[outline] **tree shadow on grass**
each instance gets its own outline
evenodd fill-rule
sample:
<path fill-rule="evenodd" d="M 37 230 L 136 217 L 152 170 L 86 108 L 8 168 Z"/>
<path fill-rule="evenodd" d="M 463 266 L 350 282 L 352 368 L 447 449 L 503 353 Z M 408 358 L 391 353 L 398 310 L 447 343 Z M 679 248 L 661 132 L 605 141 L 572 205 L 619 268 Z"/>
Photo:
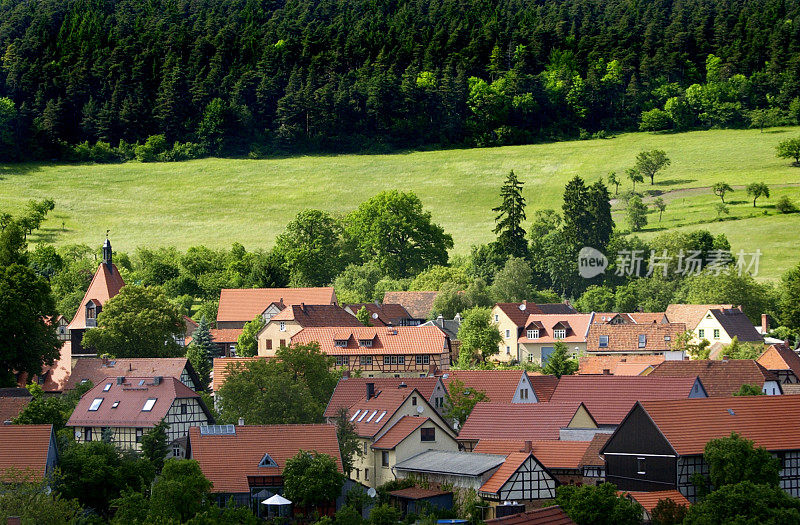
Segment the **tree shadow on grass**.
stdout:
<path fill-rule="evenodd" d="M 742 200 L 729 200 L 724 203 L 727 205 L 738 205 L 745 204 L 749 202 L 752 206 L 752 201 Z"/>
<path fill-rule="evenodd" d="M 28 175 L 42 170 L 42 164 L 36 163 L 18 163 L 14 164 L 10 163 L 0 163 L 0 180 L 3 180 L 10 176 L 21 175 Z"/>
<path fill-rule="evenodd" d="M 661 180 L 655 182 L 655 186 L 667 186 L 685 184 L 696 182 L 696 179 L 667 179 Z"/>

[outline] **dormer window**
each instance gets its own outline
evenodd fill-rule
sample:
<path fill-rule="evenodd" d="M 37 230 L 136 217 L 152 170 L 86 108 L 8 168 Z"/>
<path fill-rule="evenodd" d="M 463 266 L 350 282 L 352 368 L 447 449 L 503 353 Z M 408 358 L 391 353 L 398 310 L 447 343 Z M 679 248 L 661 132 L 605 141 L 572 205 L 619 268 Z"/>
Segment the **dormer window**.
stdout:
<path fill-rule="evenodd" d="M 373 340 L 371 339 L 360 339 L 359 342 L 359 346 L 364 347 L 372 347 L 373 345 Z"/>
<path fill-rule="evenodd" d="M 566 337 L 566 329 L 562 328 L 558 328 L 560 329 L 554 329 L 554 337 L 557 339 L 562 339 Z"/>
<path fill-rule="evenodd" d="M 537 329 L 531 329 L 527 330 L 527 338 L 530 339 L 535 339 L 539 338 L 539 330 Z"/>
<path fill-rule="evenodd" d="M 343 348 L 347 346 L 347 340 L 337 339 L 334 342 L 335 346 L 338 347 Z"/>
<path fill-rule="evenodd" d="M 264 455 L 264 456 L 259 463 L 258 467 L 277 467 L 278 465 L 268 453 Z"/>
<path fill-rule="evenodd" d="M 647 343 L 647 338 L 646 334 L 640 334 L 638 337 L 638 347 L 641 348 L 645 348 Z"/>
<path fill-rule="evenodd" d="M 609 336 L 607 335 L 600 335 L 599 338 L 599 347 L 602 348 L 607 348 L 609 343 Z"/>

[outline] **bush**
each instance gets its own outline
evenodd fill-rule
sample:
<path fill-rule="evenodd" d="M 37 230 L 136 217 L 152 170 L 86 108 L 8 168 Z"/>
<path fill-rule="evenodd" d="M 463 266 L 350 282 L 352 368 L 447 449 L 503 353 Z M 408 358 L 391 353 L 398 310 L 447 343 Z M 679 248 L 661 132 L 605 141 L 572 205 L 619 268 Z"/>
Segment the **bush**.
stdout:
<path fill-rule="evenodd" d="M 672 120 L 667 112 L 657 108 L 652 110 L 643 112 L 641 116 L 639 127 L 640 131 L 659 131 L 669 129 L 672 124 Z"/>
<path fill-rule="evenodd" d="M 165 136 L 163 135 L 151 135 L 146 141 L 144 145 L 135 146 L 135 158 L 141 162 L 152 162 L 160 160 L 159 156 L 165 152 L 168 148 Z"/>
<path fill-rule="evenodd" d="M 90 155 L 92 161 L 98 163 L 109 163 L 117 161 L 119 158 L 118 154 L 115 150 L 108 142 L 99 141 L 91 148 Z"/>
<path fill-rule="evenodd" d="M 121 139 L 117 148 L 117 154 L 120 160 L 124 162 L 127 161 L 135 159 L 135 150 L 138 144 L 131 144 Z"/>
<path fill-rule="evenodd" d="M 788 196 L 782 196 L 777 202 L 775 206 L 778 211 L 785 214 L 797 212 L 797 208 Z"/>
<path fill-rule="evenodd" d="M 207 150 L 203 145 L 190 142 L 181 143 L 179 142 L 175 142 L 171 154 L 172 160 L 179 161 L 196 159 L 201 158 L 207 155 Z"/>

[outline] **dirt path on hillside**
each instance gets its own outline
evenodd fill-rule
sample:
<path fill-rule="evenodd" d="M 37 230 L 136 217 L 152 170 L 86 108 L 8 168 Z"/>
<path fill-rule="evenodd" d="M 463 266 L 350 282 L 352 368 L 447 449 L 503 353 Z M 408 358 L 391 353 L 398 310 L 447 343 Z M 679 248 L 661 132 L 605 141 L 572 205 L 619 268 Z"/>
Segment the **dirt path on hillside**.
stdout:
<path fill-rule="evenodd" d="M 661 197 L 667 202 L 683 197 L 689 197 L 702 194 L 712 193 L 712 186 L 702 186 L 704 187 L 683 188 L 671 190 L 655 195 L 650 195 L 643 197 L 643 202 L 647 202 L 651 201 L 657 197 Z M 800 187 L 800 183 L 787 183 L 783 184 L 772 184 L 768 186 L 771 188 Z M 746 185 L 732 185 L 733 190 L 746 190 Z M 610 202 L 612 206 L 616 205 L 620 200 L 617 198 L 612 198 Z"/>

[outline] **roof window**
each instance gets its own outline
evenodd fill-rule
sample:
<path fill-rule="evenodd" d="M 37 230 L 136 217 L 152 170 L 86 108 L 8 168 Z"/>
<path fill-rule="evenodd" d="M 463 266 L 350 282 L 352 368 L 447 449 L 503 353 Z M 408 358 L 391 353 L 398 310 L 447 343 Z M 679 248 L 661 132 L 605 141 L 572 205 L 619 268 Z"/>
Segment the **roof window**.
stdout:
<path fill-rule="evenodd" d="M 355 420 L 358 417 L 361 410 L 357 410 L 350 419 L 351 422 Z"/>
<path fill-rule="evenodd" d="M 357 422 L 361 422 L 368 413 L 369 412 L 368 410 L 364 410 L 358 419 Z"/>
<path fill-rule="evenodd" d="M 645 348 L 647 343 L 647 338 L 646 334 L 640 334 L 638 337 L 638 347 L 641 348 Z"/>
<path fill-rule="evenodd" d="M 103 391 L 105 392 L 109 391 L 112 385 L 111 383 L 108 383 L 104 386 Z"/>
<path fill-rule="evenodd" d="M 145 379 L 141 379 L 138 384 L 140 385 L 138 386 L 143 386 L 145 383 Z"/>
<path fill-rule="evenodd" d="M 146 411 L 147 412 L 151 411 L 157 399 L 158 398 L 150 398 L 148 399 L 147 399 L 142 409 L 142 411 Z"/>
<path fill-rule="evenodd" d="M 600 348 L 604 348 L 608 347 L 609 340 L 609 336 L 607 335 L 600 335 L 599 338 L 599 346 Z"/>
<path fill-rule="evenodd" d="M 268 453 L 265 453 L 264 457 L 261 460 L 258 466 L 261 467 L 277 467 L 278 465 Z"/>
<path fill-rule="evenodd" d="M 91 404 L 88 410 L 91 411 L 97 411 L 99 408 L 103 400 L 103 398 L 95 398 Z"/>
<path fill-rule="evenodd" d="M 383 411 L 377 419 L 375 420 L 376 424 L 380 422 L 383 418 L 386 415 L 387 411 Z"/>
<path fill-rule="evenodd" d="M 111 409 L 117 408 L 120 402 L 119 401 L 115 401 L 112 405 Z"/>
<path fill-rule="evenodd" d="M 369 422 L 374 418 L 378 411 L 376 410 L 368 417 L 370 418 L 367 418 L 366 422 Z"/>

